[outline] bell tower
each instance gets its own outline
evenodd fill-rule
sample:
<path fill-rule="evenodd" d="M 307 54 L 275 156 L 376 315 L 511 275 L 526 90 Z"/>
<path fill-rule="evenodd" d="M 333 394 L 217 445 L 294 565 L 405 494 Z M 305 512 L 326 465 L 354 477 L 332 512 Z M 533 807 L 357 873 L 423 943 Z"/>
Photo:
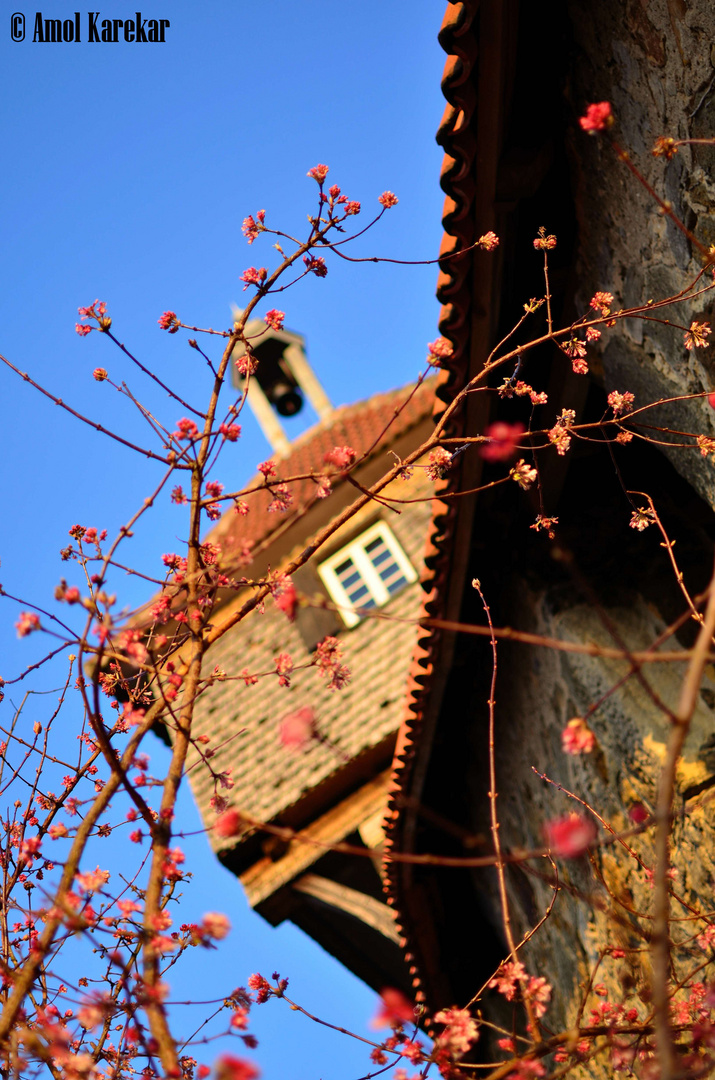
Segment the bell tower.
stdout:
<path fill-rule="evenodd" d="M 257 372 L 248 379 L 247 400 L 274 452 L 280 456 L 289 452 L 291 444 L 279 418 L 296 416 L 303 407 L 306 398 L 322 421 L 327 420 L 333 411 L 333 407 L 308 361 L 305 349 L 305 340 L 301 335 L 285 329 L 277 330 L 270 328 L 259 318 L 248 322 L 245 328 L 245 335 L 251 342 L 252 351 L 258 362 Z M 245 389 L 247 379 L 239 373 L 233 362 L 231 366 L 233 383 L 240 392 Z M 235 360 L 243 353 L 240 344 L 236 349 Z"/>

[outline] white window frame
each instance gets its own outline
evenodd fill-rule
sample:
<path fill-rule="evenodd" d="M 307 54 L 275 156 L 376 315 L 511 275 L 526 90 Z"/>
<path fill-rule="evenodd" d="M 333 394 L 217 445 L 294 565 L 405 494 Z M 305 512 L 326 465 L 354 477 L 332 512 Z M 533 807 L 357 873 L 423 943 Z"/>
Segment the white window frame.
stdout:
<path fill-rule="evenodd" d="M 378 537 L 382 539 L 387 549 L 405 578 L 407 585 L 416 582 L 418 575 L 398 541 L 386 523 L 379 521 L 317 566 L 318 573 L 330 596 L 336 605 L 347 628 L 352 628 L 362 621 L 363 616 L 360 612 L 360 605 L 354 606 L 338 577 L 335 568 L 347 558 L 351 559 L 375 606 L 382 607 L 396 594 L 388 591 L 365 550 L 368 545 Z"/>

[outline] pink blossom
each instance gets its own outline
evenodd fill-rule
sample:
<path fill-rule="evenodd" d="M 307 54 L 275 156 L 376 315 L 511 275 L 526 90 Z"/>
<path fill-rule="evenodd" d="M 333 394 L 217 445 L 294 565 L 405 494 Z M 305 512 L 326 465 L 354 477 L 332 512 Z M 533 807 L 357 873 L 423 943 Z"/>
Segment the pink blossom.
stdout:
<path fill-rule="evenodd" d="M 565 752 L 573 756 L 592 752 L 595 744 L 595 736 L 582 717 L 575 717 L 568 722 L 562 733 L 562 747 Z"/>
<path fill-rule="evenodd" d="M 196 438 L 199 433 L 196 423 L 191 419 L 184 417 L 177 422 L 177 430 L 172 433 L 172 438 L 179 440 L 190 439 Z"/>
<path fill-rule="evenodd" d="M 267 509 L 267 513 L 281 512 L 285 512 L 290 506 L 293 500 L 293 494 L 287 484 L 279 484 L 271 488 L 272 500 Z"/>
<path fill-rule="evenodd" d="M 492 230 L 481 236 L 477 242 L 478 246 L 485 250 L 490 252 L 496 249 L 500 242 L 498 237 Z"/>
<path fill-rule="evenodd" d="M 35 858 L 39 855 L 42 841 L 39 837 L 35 836 L 22 841 L 20 845 L 20 862 L 31 868 Z"/>
<path fill-rule="evenodd" d="M 586 327 L 586 340 L 589 342 L 593 342 L 599 340 L 602 335 L 600 330 L 592 326 Z"/>
<path fill-rule="evenodd" d="M 325 453 L 323 460 L 326 465 L 333 465 L 340 469 L 346 469 L 353 463 L 357 455 L 355 450 L 347 444 L 341 447 L 335 446 L 329 451 Z"/>
<path fill-rule="evenodd" d="M 531 1001 L 535 1013 L 538 1018 L 542 1017 L 546 1011 L 549 1002 L 551 998 L 552 988 L 545 978 L 533 976 L 529 978 L 526 989 L 526 994 Z"/>
<path fill-rule="evenodd" d="M 555 447 L 559 456 L 564 456 L 570 447 L 571 441 L 571 436 L 562 424 L 557 423 L 548 433 L 548 437 L 550 441 Z"/>
<path fill-rule="evenodd" d="M 585 359 L 587 352 L 584 343 L 573 337 L 572 339 L 560 346 L 565 353 L 572 361 L 572 367 L 575 374 L 588 374 L 588 366 Z"/>
<path fill-rule="evenodd" d="M 309 706 L 305 706 L 300 709 L 285 716 L 279 723 L 279 740 L 282 746 L 288 749 L 302 749 L 316 737 L 316 718 L 313 709 Z"/>
<path fill-rule="evenodd" d="M 75 326 L 76 333 L 81 336 L 85 336 L 92 331 L 93 327 L 76 323 Z"/>
<path fill-rule="evenodd" d="M 314 179 L 322 186 L 326 178 L 330 168 L 324 164 L 318 164 L 308 171 L 307 176 Z"/>
<path fill-rule="evenodd" d="M 221 424 L 219 427 L 219 431 L 228 442 L 236 442 L 241 434 L 241 426 L 234 424 Z"/>
<path fill-rule="evenodd" d="M 100 382 L 106 380 L 108 377 L 108 372 L 103 368 L 99 367 L 93 370 L 93 377 L 96 381 Z"/>
<path fill-rule="evenodd" d="M 222 813 L 217 820 L 214 827 L 215 834 L 224 839 L 229 839 L 238 835 L 243 830 L 243 822 L 241 816 L 237 810 L 231 808 Z"/>
<path fill-rule="evenodd" d="M 176 333 L 180 326 L 178 318 L 175 312 L 171 311 L 165 311 L 157 321 L 161 329 L 167 330 L 171 333 Z"/>
<path fill-rule="evenodd" d="M 461 1009 L 455 1007 L 439 1011 L 434 1017 L 434 1022 L 446 1025 L 444 1031 L 437 1037 L 436 1044 L 440 1049 L 446 1050 L 453 1057 L 457 1058 L 466 1054 L 479 1035 L 478 1026 L 467 1009 Z"/>
<path fill-rule="evenodd" d="M 109 871 L 102 870 L 97 866 L 95 870 L 76 874 L 75 879 L 76 886 L 81 890 L 85 892 L 92 892 L 98 889 L 109 880 L 110 875 Z"/>
<path fill-rule="evenodd" d="M 396 988 L 386 987 L 381 990 L 380 995 L 381 1001 L 377 1011 L 370 1023 L 370 1027 L 377 1029 L 388 1027 L 400 1027 L 404 1024 L 413 1022 L 415 1017 L 413 1006 L 404 994 Z"/>
<path fill-rule="evenodd" d="M 317 277 L 322 278 L 326 277 L 328 272 L 328 268 L 323 257 L 308 256 L 306 255 L 303 260 L 308 271 L 314 273 Z"/>
<path fill-rule="evenodd" d="M 501 966 L 495 975 L 488 984 L 490 988 L 495 988 L 510 1001 L 514 999 L 519 982 L 526 977 L 526 972 L 520 961 L 506 961 Z"/>
<path fill-rule="evenodd" d="M 394 207 L 398 202 L 398 198 L 389 190 L 382 193 L 378 198 L 378 202 L 386 209 Z"/>
<path fill-rule="evenodd" d="M 514 467 L 510 471 L 509 476 L 524 490 L 528 490 L 537 478 L 537 472 L 536 468 L 529 466 L 524 459 L 520 459 Z"/>
<path fill-rule="evenodd" d="M 257 214 L 257 220 L 254 219 L 252 215 L 247 216 L 243 221 L 242 226 L 242 232 L 246 237 L 249 245 L 253 243 L 261 231 L 264 231 L 265 210 L 260 210 Z"/>
<path fill-rule="evenodd" d="M 444 337 L 440 337 L 428 344 L 428 353 L 427 362 L 432 366 L 437 367 L 441 366 L 441 361 L 449 358 L 453 356 L 453 348 L 450 342 Z"/>
<path fill-rule="evenodd" d="M 127 919 L 131 914 L 141 910 L 141 905 L 130 899 L 126 899 L 117 901 L 117 905 L 123 916 Z"/>
<path fill-rule="evenodd" d="M 600 291 L 595 293 L 590 302 L 590 307 L 595 310 L 599 310 L 603 316 L 608 316 L 611 310 L 611 306 L 614 300 L 614 296 L 610 292 Z"/>
<path fill-rule="evenodd" d="M 37 614 L 29 612 L 21 612 L 18 622 L 15 625 L 17 632 L 17 636 L 21 638 L 26 636 L 35 631 L 40 629 L 40 619 Z"/>
<path fill-rule="evenodd" d="M 534 249 L 546 251 L 554 249 L 557 244 L 557 239 L 555 235 L 551 234 L 547 235 L 544 227 L 540 228 L 538 237 L 533 242 Z"/>
<path fill-rule="evenodd" d="M 298 606 L 298 594 L 292 581 L 289 577 L 281 586 L 273 591 L 273 596 L 276 606 L 286 615 L 290 622 L 294 622 Z"/>
<path fill-rule="evenodd" d="M 629 525 L 629 527 L 641 532 L 654 523 L 655 517 L 653 510 L 649 507 L 642 507 L 633 511 Z"/>
<path fill-rule="evenodd" d="M 703 951 L 708 952 L 712 950 L 715 943 L 715 926 L 709 924 L 696 940 L 698 945 Z"/>
<path fill-rule="evenodd" d="M 252 267 L 248 267 L 240 276 L 240 280 L 245 282 L 243 292 L 250 285 L 255 285 L 260 287 L 266 279 L 268 271 L 265 267 L 258 268 Z"/>
<path fill-rule="evenodd" d="M 181 485 L 177 485 L 172 489 L 171 496 L 171 501 L 176 504 L 182 505 L 188 503 L 188 498 L 185 494 Z"/>
<path fill-rule="evenodd" d="M 282 330 L 284 325 L 285 313 L 277 309 L 271 309 L 264 315 L 264 320 L 268 327 L 276 331 Z"/>
<path fill-rule="evenodd" d="M 286 652 L 281 652 L 278 656 L 274 658 L 276 672 L 279 677 L 279 685 L 283 687 L 290 687 L 290 678 L 294 665 L 291 655 Z"/>
<path fill-rule="evenodd" d="M 704 322 L 693 321 L 690 326 L 689 330 L 685 333 L 684 339 L 685 349 L 690 350 L 697 348 L 704 348 L 708 346 L 707 338 L 709 337 L 712 331 L 710 326 Z"/>
<path fill-rule="evenodd" d="M 260 1072 L 254 1064 L 244 1059 L 239 1058 L 229 1054 L 223 1054 L 217 1061 L 215 1067 L 216 1080 L 256 1080 L 260 1076 Z"/>
<path fill-rule="evenodd" d="M 239 374 L 245 377 L 249 375 L 253 375 L 257 371 L 258 361 L 252 354 L 248 353 L 236 359 L 235 363 Z"/>
<path fill-rule="evenodd" d="M 607 401 L 616 416 L 630 408 L 634 401 L 634 394 L 628 391 L 621 393 L 617 391 L 612 391 L 608 396 Z"/>
<path fill-rule="evenodd" d="M 264 1003 L 273 994 L 273 989 L 266 979 L 258 973 L 254 973 L 247 979 L 248 987 L 256 993 L 256 1002 L 259 1004 Z"/>
<path fill-rule="evenodd" d="M 566 858 L 574 858 L 584 854 L 597 838 L 597 830 L 592 820 L 576 813 L 570 813 L 545 824 L 544 830 L 547 843 L 554 854 Z"/>
<path fill-rule="evenodd" d="M 77 1013 L 77 1019 L 80 1025 L 88 1031 L 97 1027 L 101 1022 L 105 1014 L 101 1003 L 101 999 L 97 998 L 94 998 L 84 1001 Z"/>
<path fill-rule="evenodd" d="M 486 428 L 484 433 L 489 441 L 481 445 L 479 450 L 481 457 L 490 462 L 507 461 L 516 454 L 519 442 L 525 431 L 524 425 L 519 422 L 511 424 L 501 421 L 497 421 Z"/>
<path fill-rule="evenodd" d="M 453 456 L 449 451 L 442 447 L 438 447 L 430 452 L 426 469 L 426 473 L 430 480 L 435 481 L 443 478 L 451 467 L 453 462 Z"/>
<path fill-rule="evenodd" d="M 231 929 L 231 925 L 229 920 L 225 914 L 213 912 L 204 914 L 201 926 L 207 936 L 214 938 L 216 940 L 222 940 L 227 937 Z"/>
<path fill-rule="evenodd" d="M 593 134 L 599 131 L 603 131 L 612 125 L 614 120 L 610 103 L 606 101 L 603 102 L 590 104 L 587 108 L 586 114 L 578 120 L 583 131 Z"/>

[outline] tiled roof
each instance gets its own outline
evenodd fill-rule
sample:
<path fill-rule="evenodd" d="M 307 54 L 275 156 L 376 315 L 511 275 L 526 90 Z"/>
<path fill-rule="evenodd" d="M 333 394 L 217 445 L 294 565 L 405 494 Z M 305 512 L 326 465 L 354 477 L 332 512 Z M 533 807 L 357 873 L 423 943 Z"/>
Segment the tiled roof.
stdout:
<path fill-rule="evenodd" d="M 277 473 L 276 483 L 294 476 L 325 473 L 324 455 L 336 446 L 349 445 L 360 458 L 364 452 L 370 456 L 384 449 L 431 413 L 434 405 L 435 379 L 431 378 L 416 387 L 402 387 L 335 410 L 327 420 L 311 428 L 295 441 L 287 455 L 274 459 Z M 249 544 L 254 554 L 258 546 L 271 542 L 272 533 L 285 528 L 285 523 L 293 514 L 270 514 L 268 509 L 273 497 L 267 489 L 251 495 L 251 512 L 244 516 L 230 512 L 224 515 L 209 537 L 230 546 Z M 315 481 L 309 478 L 292 484 L 294 516 L 298 516 L 305 503 L 315 497 L 317 486 Z M 246 487 L 254 488 L 264 480 L 259 473 Z M 345 481 L 337 480 L 334 486 Z"/>
<path fill-rule="evenodd" d="M 272 601 L 266 604 L 264 614 L 256 611 L 223 636 L 209 652 L 209 665 L 221 667 L 228 677 L 207 688 L 198 701 L 194 723 L 198 735 L 208 735 L 215 750 L 210 765 L 217 774 L 230 769 L 233 786 L 224 793 L 238 810 L 264 822 L 307 817 L 301 800 L 309 793 L 315 806 L 331 801 L 326 783 L 339 794 L 351 782 L 366 754 L 382 769 L 389 760 L 403 712 L 403 691 L 417 635 L 416 619 L 422 594 L 418 580 L 399 591 L 382 610 L 388 618 L 369 618 L 338 635 L 353 679 L 345 689 L 330 693 L 312 662 L 312 656 L 295 623 L 290 623 Z M 434 486 L 420 469 L 409 481 L 401 482 L 400 495 L 421 500 L 406 505 L 401 515 L 390 516 L 389 525 L 419 575 L 423 570 L 424 539 L 431 512 L 429 499 Z M 313 709 L 323 739 L 298 750 L 281 745 L 280 722 L 286 715 L 307 706 Z M 196 803 L 206 822 L 215 819 L 210 804 L 215 785 L 211 775 L 192 751 L 188 770 Z M 296 668 L 289 687 L 281 687 L 274 673 L 277 654 L 290 653 Z M 246 666 L 251 673 L 267 673 L 254 685 L 245 685 L 239 674 Z M 211 837 L 217 850 L 236 844 Z"/>
<path fill-rule="evenodd" d="M 272 602 L 233 628 L 212 647 L 208 661 L 224 670 L 228 678 L 209 687 L 199 698 L 195 721 L 197 733 L 209 735 L 216 750 L 210 766 L 218 773 L 231 768 L 233 786 L 227 794 L 233 806 L 262 821 L 288 820 L 306 804 L 301 801 L 309 792 L 317 807 L 319 790 L 340 792 L 366 755 L 382 768 L 389 760 L 403 709 L 402 695 L 418 630 L 414 621 L 420 605 L 421 587 L 416 580 L 393 597 L 383 611 L 395 619 L 364 619 L 355 629 L 339 634 L 353 677 L 349 687 L 331 694 L 311 663 L 312 656 L 296 624 L 291 624 Z M 298 438 L 287 455 L 275 462 L 279 480 L 297 475 L 323 472 L 324 453 L 346 443 L 368 461 L 429 417 L 434 405 L 434 378 L 421 384 L 388 392 L 340 409 Z M 420 468 L 406 481 L 398 480 L 400 497 L 417 499 L 389 518 L 389 525 L 419 576 L 424 572 L 423 556 L 434 485 Z M 268 547 L 285 527 L 287 514 L 267 514 L 270 492 L 262 490 L 251 496 L 251 511 L 244 517 L 229 510 L 210 535 L 227 549 L 244 540 Z M 285 715 L 308 705 L 316 712 L 319 729 L 328 741 L 312 743 L 302 752 L 280 746 L 279 723 Z M 214 793 L 213 778 L 194 753 L 189 763 L 189 777 L 200 812 L 207 822 L 215 818 L 209 802 Z M 289 652 L 297 668 L 290 688 L 279 687 L 275 675 L 268 675 L 255 686 L 245 685 L 238 675 L 248 665 L 252 673 L 272 672 L 278 653 Z M 291 485 L 297 507 L 314 495 L 316 484 L 310 478 Z M 297 513 L 294 528 L 298 540 L 305 543 L 305 520 Z M 346 536 L 365 520 L 363 511 L 359 519 L 343 528 Z M 211 837 L 217 850 L 236 845 Z M 287 553 L 271 547 L 270 556 L 277 550 L 276 569 Z M 330 512 L 331 499 L 319 504 Z"/>

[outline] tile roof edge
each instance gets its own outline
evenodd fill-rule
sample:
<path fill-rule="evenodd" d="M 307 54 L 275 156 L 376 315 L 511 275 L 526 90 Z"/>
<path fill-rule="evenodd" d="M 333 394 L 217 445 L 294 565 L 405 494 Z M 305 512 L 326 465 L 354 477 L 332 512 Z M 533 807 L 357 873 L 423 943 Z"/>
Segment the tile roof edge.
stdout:
<path fill-rule="evenodd" d="M 438 37 L 447 56 L 441 85 L 447 104 L 436 138 L 445 151 L 440 181 L 445 196 L 437 294 L 442 304 L 439 320 L 440 333 L 452 343 L 453 355 L 445 362 L 435 396 L 447 407 L 466 381 L 469 364 L 470 329 L 468 319 L 471 301 L 470 284 L 471 258 L 457 259 L 444 258 L 474 243 L 473 207 L 475 190 L 473 173 L 477 145 L 470 124 L 477 99 L 470 75 L 476 60 L 476 40 L 471 28 L 480 0 L 449 1 Z M 404 796 L 414 771 L 430 693 L 435 664 L 442 638 L 441 632 L 432 629 L 419 638 L 412 659 L 405 696 L 404 717 L 398 733 L 390 781 L 385 822 L 384 888 L 406 948 L 405 955 L 417 1002 L 426 1000 L 426 964 L 420 953 L 419 941 L 403 900 L 401 877 L 404 866 L 389 859 L 390 851 L 404 851 Z M 429 570 L 422 582 L 425 591 L 420 618 L 437 618 L 443 613 L 449 567 L 450 547 L 457 516 L 456 500 L 435 503 L 426 546 L 425 564 Z M 458 476 L 449 474 L 436 494 L 445 494 L 455 488 Z M 454 419 L 446 436 L 459 437 L 460 419 Z M 438 420 L 441 412 L 436 406 L 435 415 Z"/>

